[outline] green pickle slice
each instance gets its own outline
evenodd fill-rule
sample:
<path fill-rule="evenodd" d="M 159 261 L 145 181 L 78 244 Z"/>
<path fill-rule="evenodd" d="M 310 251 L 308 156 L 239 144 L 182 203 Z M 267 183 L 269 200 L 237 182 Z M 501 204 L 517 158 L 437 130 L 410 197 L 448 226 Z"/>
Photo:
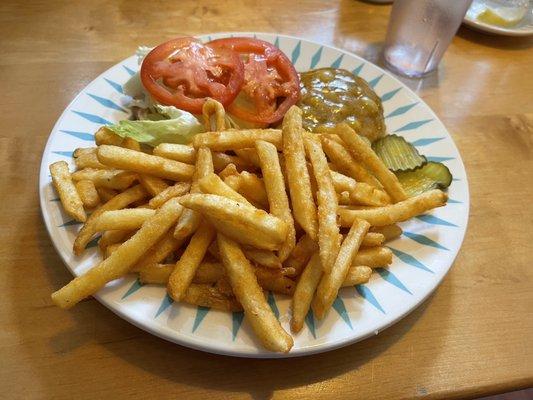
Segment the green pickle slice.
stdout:
<path fill-rule="evenodd" d="M 410 171 L 400 171 L 395 173 L 407 194 L 411 197 L 436 188 L 445 189 L 452 183 L 452 175 L 449 170 L 444 164 L 436 162 L 428 162 L 423 167 Z"/>
<path fill-rule="evenodd" d="M 410 171 L 420 167 L 426 164 L 427 160 L 425 156 L 419 154 L 418 150 L 413 145 L 406 141 L 402 136 L 394 135 L 388 135 L 377 140 L 372 144 L 372 148 L 388 168 L 394 172 L 405 171 Z"/>

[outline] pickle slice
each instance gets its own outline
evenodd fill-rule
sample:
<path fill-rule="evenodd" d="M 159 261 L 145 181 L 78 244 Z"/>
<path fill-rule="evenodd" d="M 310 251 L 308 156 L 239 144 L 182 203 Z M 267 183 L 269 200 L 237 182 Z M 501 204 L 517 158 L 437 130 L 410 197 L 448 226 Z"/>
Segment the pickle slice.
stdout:
<path fill-rule="evenodd" d="M 413 170 L 424 165 L 427 161 L 426 157 L 420 154 L 416 148 L 402 137 L 397 135 L 388 135 L 379 139 L 372 144 L 372 148 L 388 168 L 394 172 L 403 171 L 408 171 Z"/>
<path fill-rule="evenodd" d="M 429 190 L 438 188 L 441 189 L 446 189 L 452 183 L 452 175 L 449 170 L 444 164 L 435 162 L 429 162 L 422 167 L 412 171 L 400 171 L 395 173 L 407 194 L 410 197 L 417 195 Z"/>

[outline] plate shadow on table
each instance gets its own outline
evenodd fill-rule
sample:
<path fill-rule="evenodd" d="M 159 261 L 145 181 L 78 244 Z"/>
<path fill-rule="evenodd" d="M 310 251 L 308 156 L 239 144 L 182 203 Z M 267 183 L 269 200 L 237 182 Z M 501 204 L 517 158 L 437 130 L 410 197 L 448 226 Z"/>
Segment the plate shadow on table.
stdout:
<path fill-rule="evenodd" d="M 168 381 L 225 393 L 247 393 L 255 400 L 270 399 L 275 391 L 310 385 L 340 376 L 370 363 L 395 344 L 416 324 L 432 301 L 433 295 L 403 320 L 378 335 L 352 345 L 322 354 L 288 359 L 247 359 L 215 355 L 185 348 L 158 338 L 126 322 L 93 299 L 85 300 L 71 310 L 61 310 L 52 308 L 50 313 L 69 313 L 69 323 L 64 330 L 56 329 L 48 341 L 49 351 L 64 357 L 72 353 L 76 361 L 75 352 L 86 350 L 91 346 L 102 346 L 108 352 L 142 370 Z M 41 226 L 36 232 L 48 281 L 54 289 L 58 289 L 72 277 L 53 248 L 42 222 Z M 56 395 L 57 369 L 49 368 L 36 368 L 35 373 L 39 375 L 41 384 L 52 396 Z M 451 300 L 440 298 L 440 318 L 446 321 Z M 434 354 L 426 360 L 421 352 L 417 357 L 417 371 L 424 365 L 433 365 Z M 20 327 L 28 326 L 29 322 L 22 309 L 16 313 L 20 319 Z M 12 285 L 22 285 L 23 276 L 14 274 Z M 21 329 L 20 335 L 23 339 L 26 333 Z M 283 371 L 282 378 L 274 371 Z M 445 335 L 435 336 L 437 341 Z M 440 343 L 433 343 L 438 349 Z M 33 359 L 37 354 L 29 354 Z M 54 323 L 49 319 L 46 323 Z"/>

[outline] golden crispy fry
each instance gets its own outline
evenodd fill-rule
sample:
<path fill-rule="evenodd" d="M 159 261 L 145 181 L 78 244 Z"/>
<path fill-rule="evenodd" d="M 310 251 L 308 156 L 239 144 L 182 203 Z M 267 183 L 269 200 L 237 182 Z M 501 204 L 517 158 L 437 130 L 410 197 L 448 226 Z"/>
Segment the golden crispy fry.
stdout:
<path fill-rule="evenodd" d="M 148 203 L 150 207 L 155 209 L 159 207 L 171 198 L 181 196 L 189 192 L 191 185 L 187 182 L 179 182 L 171 186 L 167 187 L 166 189 L 162 191 L 154 197 Z"/>
<path fill-rule="evenodd" d="M 225 111 L 223 105 L 219 102 L 209 97 L 204 103 L 202 109 L 202 113 L 204 121 L 204 125 L 207 131 L 220 131 L 224 130 L 226 126 L 225 119 Z"/>
<path fill-rule="evenodd" d="M 101 187 L 96 187 L 96 190 L 102 202 L 107 202 L 116 196 L 118 193 L 117 191 L 112 189 Z"/>
<path fill-rule="evenodd" d="M 243 251 L 246 257 L 250 260 L 259 265 L 269 268 L 277 269 L 281 269 L 282 267 L 280 260 L 272 251 L 256 249 L 252 248 L 244 248 Z"/>
<path fill-rule="evenodd" d="M 306 234 L 301 237 L 297 243 L 295 247 L 287 259 L 282 265 L 286 268 L 291 268 L 293 269 L 286 275 L 291 276 L 295 276 L 300 275 L 313 253 L 318 250 L 318 244 L 314 241 Z"/>
<path fill-rule="evenodd" d="M 82 275 L 76 278 L 59 290 L 52 294 L 52 299 L 54 303 L 62 308 L 70 308 L 84 298 L 93 294 L 104 286 L 105 284 L 126 274 L 145 252 L 161 238 L 177 220 L 183 209 L 177 199 L 172 199 L 160 208 L 155 215 L 146 222 L 129 240 L 124 243 L 108 258 Z"/>
<path fill-rule="evenodd" d="M 255 273 L 259 284 L 263 289 L 282 294 L 287 295 L 293 295 L 296 284 L 293 280 L 283 275 L 280 270 L 265 268 L 259 266 L 254 268 Z"/>
<path fill-rule="evenodd" d="M 355 220 L 348 234 L 342 243 L 333 267 L 331 272 L 324 274 L 317 288 L 315 297 L 313 301 L 313 310 L 317 319 L 322 319 L 330 308 L 337 296 L 338 292 L 346 278 L 353 260 L 370 226 L 365 220 Z"/>
<path fill-rule="evenodd" d="M 131 271 L 138 271 L 150 265 L 163 262 L 175 251 L 183 244 L 184 240 L 179 240 L 174 237 L 172 232 L 167 232 L 162 238 L 147 251 L 145 253 L 131 269 Z"/>
<path fill-rule="evenodd" d="M 215 287 L 223 294 L 230 297 L 235 297 L 233 290 L 229 281 L 227 277 L 223 276 L 218 280 L 216 282 Z"/>
<path fill-rule="evenodd" d="M 218 233 L 217 239 L 223 263 L 228 277 L 236 297 L 242 305 L 247 319 L 258 337 L 265 347 L 270 350 L 287 353 L 293 347 L 293 342 L 292 338 L 282 327 L 266 301 L 262 290 L 257 281 L 253 268 L 242 252 L 238 244 Z"/>
<path fill-rule="evenodd" d="M 242 203 L 249 204 L 248 200 L 221 180 L 220 177 L 214 174 L 211 174 L 205 177 L 204 177 L 198 181 L 199 187 L 202 193 L 213 194 L 225 197 Z"/>
<path fill-rule="evenodd" d="M 117 135 L 112 131 L 105 127 L 101 127 L 95 134 L 95 141 L 97 145 L 105 145 L 122 146 L 123 138 Z"/>
<path fill-rule="evenodd" d="M 104 231 L 98 242 L 98 245 L 101 251 L 104 251 L 107 246 L 114 244 L 123 242 L 127 237 L 134 233 L 130 231 L 116 230 Z"/>
<path fill-rule="evenodd" d="M 173 299 L 177 301 L 181 300 L 184 296 L 188 287 L 192 281 L 197 269 L 205 255 L 208 247 L 215 237 L 215 231 L 211 225 L 204 220 L 192 237 L 187 247 L 177 263 L 170 277 L 167 287 L 168 292 Z"/>
<path fill-rule="evenodd" d="M 353 158 L 349 151 L 345 149 L 343 145 L 331 138 L 336 136 L 334 135 L 329 136 L 327 135 L 322 135 L 321 138 L 324 150 L 329 158 L 335 166 L 358 182 L 363 182 L 375 187 L 380 188 L 381 186 L 377 179 L 373 176 L 357 161 Z"/>
<path fill-rule="evenodd" d="M 95 186 L 92 181 L 87 180 L 84 180 L 76 182 L 75 186 L 84 207 L 89 208 L 94 208 L 100 203 L 100 199 L 97 191 L 96 190 Z"/>
<path fill-rule="evenodd" d="M 396 175 L 388 169 L 385 165 L 364 139 L 361 138 L 351 127 L 346 124 L 338 124 L 335 131 L 345 143 L 351 154 L 373 173 L 383 186 L 385 190 L 391 197 L 394 202 L 399 202 L 408 198 Z"/>
<path fill-rule="evenodd" d="M 361 244 L 362 247 L 370 247 L 381 246 L 385 240 L 385 236 L 379 233 L 373 232 L 368 232 L 363 239 L 362 243 Z"/>
<path fill-rule="evenodd" d="M 77 169 L 91 168 L 94 169 L 108 169 L 108 167 L 99 162 L 96 153 L 96 147 L 88 151 L 79 152 L 77 156 L 75 151 L 73 156 Z"/>
<path fill-rule="evenodd" d="M 135 140 L 129 137 L 125 137 L 127 138 L 124 138 L 122 143 L 121 146 L 125 148 L 137 151 L 141 151 L 141 147 L 139 143 Z"/>
<path fill-rule="evenodd" d="M 349 270 L 347 275 L 342 285 L 343 287 L 359 285 L 368 282 L 371 276 L 372 272 L 372 268 L 365 266 L 352 266 Z"/>
<path fill-rule="evenodd" d="M 49 169 L 52 177 L 52 182 L 59 195 L 60 200 L 66 213 L 68 214 L 76 220 L 82 222 L 86 221 L 87 217 L 83 207 L 82 201 L 77 191 L 68 168 L 68 164 L 64 161 L 59 161 L 50 165 Z"/>
<path fill-rule="evenodd" d="M 146 265 L 139 269 L 139 278 L 142 283 L 161 284 L 166 285 L 172 272 L 175 268 L 176 264 L 160 264 L 156 263 Z M 202 284 L 213 284 L 220 280 L 224 275 L 224 268 L 222 264 L 203 261 L 198 267 L 192 281 L 193 283 Z"/>
<path fill-rule="evenodd" d="M 283 152 L 290 195 L 295 220 L 313 240 L 317 240 L 318 228 L 317 212 L 312 193 L 310 177 L 305 158 L 305 154 L 304 143 L 302 135 L 302 124 L 301 111 L 297 106 L 292 106 L 285 115 L 283 122 Z"/>
<path fill-rule="evenodd" d="M 118 230 L 134 230 L 140 228 L 144 222 L 154 215 L 156 211 L 152 209 L 138 208 L 132 209 L 110 210 L 102 213 L 95 221 L 95 228 L 97 231 Z"/>
<path fill-rule="evenodd" d="M 351 266 L 355 266 L 364 265 L 373 268 L 384 267 L 390 265 L 392 262 L 392 251 L 386 247 L 379 246 L 375 247 L 361 248 L 355 256 Z"/>
<path fill-rule="evenodd" d="M 333 184 L 337 193 L 346 192 L 350 193 L 354 190 L 357 185 L 356 180 L 351 177 L 345 175 L 336 171 L 332 170 L 330 164 L 330 173 L 332 178 Z"/>
<path fill-rule="evenodd" d="M 102 187 L 119 190 L 123 190 L 132 185 L 132 183 L 138 179 L 138 174 L 128 171 L 105 169 L 96 169 L 86 168 L 75 172 L 71 175 L 74 181 L 89 180 L 97 187 Z"/>
<path fill-rule="evenodd" d="M 379 227 L 374 227 L 370 228 L 371 232 L 380 233 L 385 236 L 384 237 L 384 241 L 389 241 L 401 236 L 402 232 L 403 232 L 401 228 L 397 225 L 387 225 Z"/>
<path fill-rule="evenodd" d="M 239 303 L 234 297 L 229 297 L 220 292 L 218 288 L 205 284 L 191 284 L 188 288 L 182 299 L 186 303 L 198 306 L 202 306 L 224 311 L 234 312 L 243 310 L 242 306 Z"/>
<path fill-rule="evenodd" d="M 203 261 L 199 266 L 193 279 L 193 283 L 212 283 L 216 282 L 224 276 L 225 272 L 223 265 L 220 263 Z M 216 244 L 216 241 L 212 242 Z"/>
<path fill-rule="evenodd" d="M 162 157 L 189 164 L 194 164 L 196 159 L 196 149 L 189 145 L 169 143 L 163 143 L 156 146 L 153 150 L 153 155 Z"/>
<path fill-rule="evenodd" d="M 237 176 L 239 175 L 239 171 L 237 169 L 236 165 L 232 163 L 229 163 L 224 169 L 220 171 L 219 175 L 221 179 L 225 180 L 227 178 L 231 176 Z"/>
<path fill-rule="evenodd" d="M 286 240 L 278 253 L 279 261 L 283 262 L 289 255 L 295 246 L 296 236 L 294 222 L 291 211 L 277 151 L 274 145 L 270 143 L 262 141 L 256 141 L 256 148 L 260 163 L 269 204 L 270 213 L 285 221 L 288 227 L 288 231 Z"/>
<path fill-rule="evenodd" d="M 229 130 L 225 131 L 200 133 L 195 135 L 192 142 L 195 148 L 203 147 L 207 147 L 214 151 L 223 151 L 249 148 L 253 148 L 257 140 L 262 140 L 273 143 L 279 149 L 281 149 L 281 131 L 277 129 L 246 129 L 242 130 Z"/>
<path fill-rule="evenodd" d="M 113 244 L 106 247 L 104 254 L 104 259 L 110 257 L 112 253 L 113 253 L 123 244 L 121 243 L 115 243 L 117 244 Z"/>
<path fill-rule="evenodd" d="M 81 255 L 85 247 L 92 237 L 97 231 L 95 226 L 95 222 L 97 219 L 104 211 L 121 209 L 136 201 L 141 200 L 147 196 L 147 193 L 141 185 L 137 185 L 117 195 L 94 211 L 87 220 L 79 232 L 75 240 L 73 248 L 74 254 Z"/>
<path fill-rule="evenodd" d="M 259 208 L 268 209 L 268 200 L 266 191 L 263 180 L 256 175 L 246 171 L 244 171 L 239 174 L 227 176 L 224 178 L 224 182 L 233 189 L 245 197 L 250 203 Z"/>
<path fill-rule="evenodd" d="M 305 318 L 309 310 L 314 294 L 323 274 L 323 269 L 318 252 L 312 256 L 297 283 L 292 301 L 292 309 L 291 330 L 296 333 L 302 329 Z"/>
<path fill-rule="evenodd" d="M 96 151 L 97 147 L 91 147 L 87 148 L 76 148 L 73 153 L 73 158 L 75 159 L 83 155 L 88 154 L 96 154 Z"/>
<path fill-rule="evenodd" d="M 163 191 L 169 187 L 169 186 L 163 179 L 149 175 L 141 174 L 138 177 L 140 183 L 152 196 L 156 196 Z"/>
<path fill-rule="evenodd" d="M 286 223 L 280 219 L 274 216 L 252 206 L 229 199 L 221 196 L 206 194 L 189 194 L 181 197 L 181 204 L 185 207 L 190 208 L 203 214 L 215 223 L 215 227 L 219 230 L 232 236 L 235 240 L 260 248 L 273 250 L 280 246 L 286 239 L 287 229 Z M 232 228 L 236 228 L 240 232 L 237 236 Z M 245 231 L 245 235 L 239 234 Z"/>
<path fill-rule="evenodd" d="M 190 180 L 194 172 L 194 166 L 176 161 L 136 151 L 115 146 L 103 145 L 98 147 L 97 154 L 98 160 L 105 165 L 112 167 L 155 176 L 173 180 Z"/>
<path fill-rule="evenodd" d="M 213 173 L 214 173 L 213 163 L 211 151 L 204 147 L 197 150 L 196 168 L 191 189 L 191 193 L 197 193 L 200 191 L 198 181 L 202 178 Z M 178 221 L 173 235 L 177 238 L 185 238 L 191 235 L 198 227 L 202 217 L 195 211 L 190 209 L 186 209 Z"/>
<path fill-rule="evenodd" d="M 256 151 L 254 148 L 245 148 L 243 149 L 237 149 L 234 151 L 237 156 L 246 163 L 254 167 L 258 167 L 260 166 L 260 162 Z"/>
<path fill-rule="evenodd" d="M 321 146 L 320 139 L 315 135 L 305 135 L 304 142 L 307 153 L 311 161 L 314 176 L 316 180 L 318 188 L 317 192 L 318 208 L 318 235 L 319 251 L 321 262 L 325 272 L 331 271 L 339 250 L 339 243 L 337 239 L 339 235 L 339 228 L 336 221 L 338 201 L 329 170 L 326 157 Z"/>
<path fill-rule="evenodd" d="M 245 160 L 237 156 L 230 155 L 220 152 L 214 152 L 213 155 L 213 162 L 215 171 L 221 171 L 225 169 L 228 165 L 233 164 L 239 171 L 248 170 L 252 170 L 256 169 L 256 166 L 251 164 Z"/>
<path fill-rule="evenodd" d="M 356 183 L 356 181 L 352 178 L 344 175 L 335 171 L 330 170 L 335 189 L 338 194 L 347 193 L 349 199 L 344 201 L 345 204 L 359 204 L 373 206 L 382 206 L 390 204 L 390 197 L 383 191 L 371 185 L 361 182 Z M 339 203 L 341 203 L 341 196 L 339 196 Z"/>
<path fill-rule="evenodd" d="M 447 194 L 439 190 L 431 190 L 395 204 L 382 207 L 378 207 L 370 209 L 359 210 L 343 209 L 339 208 L 338 212 L 340 219 L 341 226 L 350 226 L 353 222 L 355 218 L 363 219 L 369 222 L 373 226 L 382 226 L 394 224 L 398 222 L 404 221 L 434 208 L 444 206 L 447 200 Z"/>

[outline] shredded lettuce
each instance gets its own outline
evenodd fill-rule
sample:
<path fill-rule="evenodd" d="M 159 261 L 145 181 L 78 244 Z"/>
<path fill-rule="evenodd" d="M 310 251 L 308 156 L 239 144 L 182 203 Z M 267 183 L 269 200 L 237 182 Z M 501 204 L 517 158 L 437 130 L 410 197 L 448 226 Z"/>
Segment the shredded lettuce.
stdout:
<path fill-rule="evenodd" d="M 199 122 L 195 116 L 190 113 L 171 106 L 154 105 L 155 114 L 149 114 L 147 120 L 123 120 L 116 124 L 107 126 L 111 130 L 118 135 L 124 138 L 129 137 L 139 142 L 152 146 L 156 146 L 161 143 L 175 143 L 184 144 L 189 143 L 194 135 L 205 130 L 203 125 Z"/>

